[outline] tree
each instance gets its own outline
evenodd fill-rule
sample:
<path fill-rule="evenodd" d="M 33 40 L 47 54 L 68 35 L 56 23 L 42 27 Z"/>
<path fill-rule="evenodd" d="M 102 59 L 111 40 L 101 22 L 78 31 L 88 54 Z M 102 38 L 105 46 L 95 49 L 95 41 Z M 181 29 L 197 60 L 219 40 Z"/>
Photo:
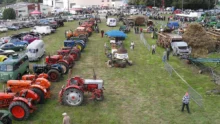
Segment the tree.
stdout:
<path fill-rule="evenodd" d="M 16 14 L 14 9 L 10 8 L 8 8 L 4 10 L 3 13 L 3 19 L 15 19 L 16 18 Z"/>
<path fill-rule="evenodd" d="M 186 9 L 191 9 L 195 10 L 200 9 L 209 9 L 214 8 L 215 4 L 215 0 L 183 0 L 183 8 Z M 173 1 L 172 5 L 176 7 L 177 8 L 182 8 L 182 0 L 173 0 Z"/>

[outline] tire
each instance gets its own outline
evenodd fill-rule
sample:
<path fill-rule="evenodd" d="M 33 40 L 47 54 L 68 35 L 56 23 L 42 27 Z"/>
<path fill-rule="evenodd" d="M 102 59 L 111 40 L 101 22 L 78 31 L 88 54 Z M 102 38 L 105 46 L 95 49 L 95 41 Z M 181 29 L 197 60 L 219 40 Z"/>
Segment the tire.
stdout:
<path fill-rule="evenodd" d="M 9 118 L 9 117 L 5 117 L 0 121 L 4 124 L 12 124 L 12 119 Z"/>
<path fill-rule="evenodd" d="M 61 76 L 61 74 L 56 70 L 54 69 L 50 69 L 52 70 L 49 70 L 47 74 L 48 74 L 49 78 L 50 81 L 54 82 L 58 82 Z"/>
<path fill-rule="evenodd" d="M 78 89 L 74 88 L 70 88 L 66 90 L 65 90 L 62 97 L 62 101 L 65 105 L 72 106 L 78 106 L 82 104 L 84 98 L 83 94 L 84 96 L 83 92 Z M 77 99 L 76 97 L 77 95 Z M 74 99 L 76 100 L 73 100 Z"/>
<path fill-rule="evenodd" d="M 29 108 L 24 102 L 20 101 L 14 101 L 16 102 L 12 102 L 9 106 L 9 110 L 11 113 L 14 119 L 20 121 L 25 120 L 29 117 L 30 113 L 29 112 Z"/>
<path fill-rule="evenodd" d="M 32 88 L 33 93 L 34 92 L 39 96 L 40 100 L 38 103 L 40 104 L 44 104 L 45 102 L 44 92 L 41 90 L 37 88 Z"/>
<path fill-rule="evenodd" d="M 70 53 L 70 55 L 75 54 L 73 55 L 77 57 L 74 58 L 76 62 L 77 61 L 80 59 L 80 54 L 79 53 L 74 51 L 73 49 Z"/>
<path fill-rule="evenodd" d="M 56 64 L 60 64 L 63 69 L 63 72 L 61 73 L 66 74 L 69 72 L 69 65 L 67 63 L 63 62 L 59 62 Z"/>
<path fill-rule="evenodd" d="M 84 46 L 82 44 L 78 43 L 76 43 L 75 46 L 82 52 L 84 50 Z"/>
<path fill-rule="evenodd" d="M 98 99 L 97 95 L 95 99 L 98 101 L 103 101 L 104 99 L 104 95 L 102 93 L 101 95 Z"/>

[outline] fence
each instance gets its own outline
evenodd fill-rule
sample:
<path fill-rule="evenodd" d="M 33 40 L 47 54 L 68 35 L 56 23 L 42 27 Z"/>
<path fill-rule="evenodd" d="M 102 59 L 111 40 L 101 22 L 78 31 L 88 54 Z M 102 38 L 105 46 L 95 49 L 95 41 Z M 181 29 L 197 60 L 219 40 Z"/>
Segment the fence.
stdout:
<path fill-rule="evenodd" d="M 203 103 L 203 99 L 201 95 L 196 91 L 184 80 L 182 76 L 180 76 L 180 75 L 169 63 L 165 62 L 164 63 L 165 70 L 167 70 L 167 71 L 170 75 L 171 76 L 173 71 L 174 72 L 175 72 L 178 77 L 187 85 L 189 94 L 190 94 L 190 98 L 198 105 L 201 107 L 202 107 Z"/>
<path fill-rule="evenodd" d="M 140 36 L 140 40 L 141 40 L 150 52 L 151 48 L 150 43 L 149 45 L 146 39 L 145 40 L 143 33 L 141 33 Z"/>

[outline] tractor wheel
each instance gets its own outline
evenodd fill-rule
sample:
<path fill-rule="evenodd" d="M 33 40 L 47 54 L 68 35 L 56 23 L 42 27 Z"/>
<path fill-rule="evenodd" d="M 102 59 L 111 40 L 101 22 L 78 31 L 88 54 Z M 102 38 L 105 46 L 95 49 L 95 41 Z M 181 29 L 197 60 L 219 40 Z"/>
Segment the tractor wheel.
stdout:
<path fill-rule="evenodd" d="M 110 60 L 108 60 L 107 63 L 107 67 L 114 67 L 112 65 L 112 61 Z"/>
<path fill-rule="evenodd" d="M 123 68 L 127 67 L 126 66 L 126 63 L 120 63 L 120 67 Z"/>
<path fill-rule="evenodd" d="M 100 97 L 95 96 L 97 97 L 95 99 L 98 101 L 103 101 L 104 99 L 104 95 L 102 93 Z"/>
<path fill-rule="evenodd" d="M 50 70 L 49 70 L 47 74 L 48 74 L 49 78 L 50 81 L 55 82 L 59 81 L 61 75 L 57 70 L 53 69 L 52 69 Z"/>
<path fill-rule="evenodd" d="M 74 88 L 70 88 L 66 90 L 66 92 L 65 90 L 62 98 L 62 102 L 67 105 L 70 106 L 77 106 L 81 105 L 81 102 L 82 104 L 84 98 L 83 93 L 83 92 L 78 89 Z"/>
<path fill-rule="evenodd" d="M 0 121 L 4 124 L 12 124 L 12 119 L 9 118 L 9 117 L 5 117 Z"/>
<path fill-rule="evenodd" d="M 67 63 L 63 62 L 59 62 L 56 64 L 60 64 L 63 70 L 63 74 L 67 74 L 69 71 L 69 65 Z"/>
<path fill-rule="evenodd" d="M 45 103 L 44 92 L 39 89 L 35 88 L 32 88 L 32 92 L 33 91 L 38 95 L 40 99 L 39 104 L 41 104 Z"/>
<path fill-rule="evenodd" d="M 74 55 L 74 58 L 77 62 L 80 58 L 80 57 L 79 53 L 74 51 L 73 49 L 70 53 L 73 57 Z"/>
<path fill-rule="evenodd" d="M 84 48 L 82 44 L 79 43 L 78 42 L 75 46 L 82 52 Z"/>
<path fill-rule="evenodd" d="M 18 101 L 14 101 L 16 102 L 12 102 L 9 106 L 9 110 L 15 119 L 20 121 L 23 120 L 24 120 L 28 118 L 30 113 L 29 112 L 29 108 L 24 102 Z"/>

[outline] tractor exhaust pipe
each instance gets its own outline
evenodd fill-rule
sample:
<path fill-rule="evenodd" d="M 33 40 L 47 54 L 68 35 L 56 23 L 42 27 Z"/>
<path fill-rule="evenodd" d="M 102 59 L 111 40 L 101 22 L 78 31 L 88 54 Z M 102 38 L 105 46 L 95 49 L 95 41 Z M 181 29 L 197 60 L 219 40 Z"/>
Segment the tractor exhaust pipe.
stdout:
<path fill-rule="evenodd" d="M 96 80 L 96 75 L 94 69 L 93 70 L 93 79 Z"/>

